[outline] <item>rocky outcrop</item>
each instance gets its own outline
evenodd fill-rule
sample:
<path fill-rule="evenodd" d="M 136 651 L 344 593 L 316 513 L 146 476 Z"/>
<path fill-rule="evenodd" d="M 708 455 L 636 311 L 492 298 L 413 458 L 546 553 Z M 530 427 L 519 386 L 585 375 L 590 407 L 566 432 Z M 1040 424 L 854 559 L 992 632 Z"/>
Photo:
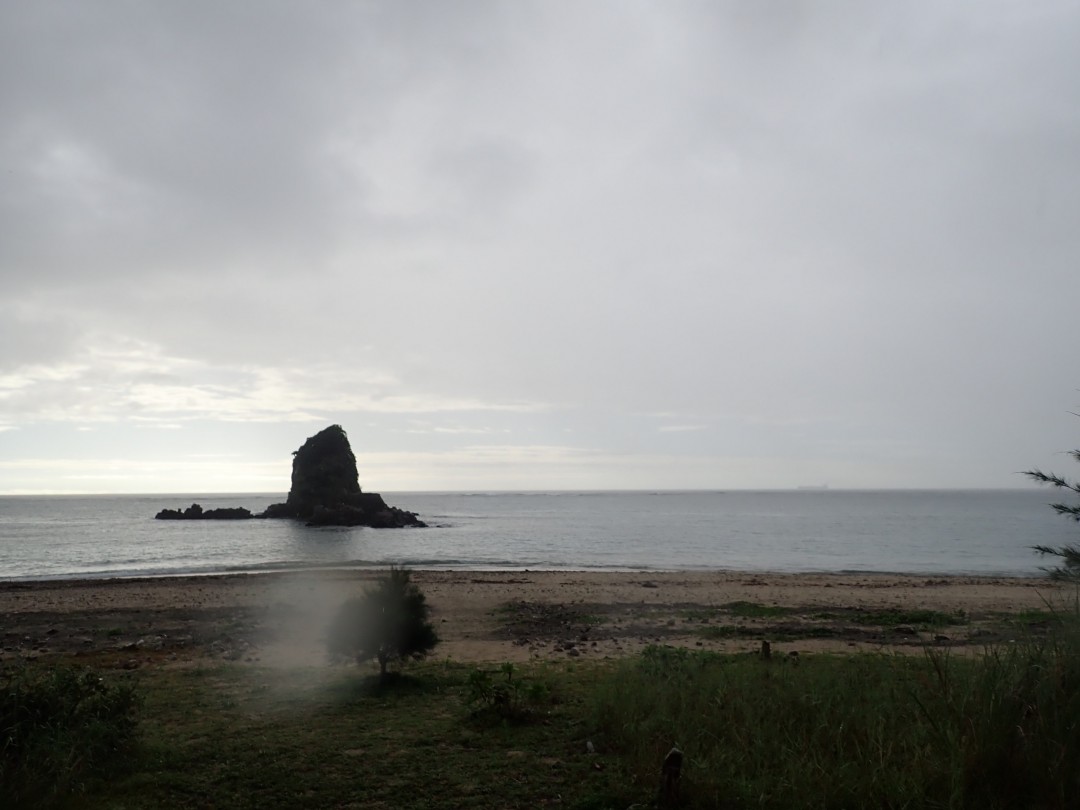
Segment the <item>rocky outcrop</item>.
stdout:
<path fill-rule="evenodd" d="M 155 515 L 155 519 L 164 520 L 244 520 L 256 517 L 247 509 L 242 507 L 210 509 L 204 511 L 201 505 L 194 503 L 182 511 L 178 509 L 164 509 Z"/>
<path fill-rule="evenodd" d="M 426 526 L 415 514 L 386 504 L 381 495 L 374 493 L 360 493 L 354 497 L 352 503 L 336 507 L 316 506 L 308 520 L 308 525 L 317 526 L 368 526 L 376 528 L 395 528 L 409 526 Z"/>
<path fill-rule="evenodd" d="M 339 425 L 332 425 L 311 437 L 294 453 L 291 486 L 286 502 L 270 506 L 260 517 L 301 519 L 314 526 L 366 526 L 385 528 L 425 525 L 414 513 L 390 506 L 376 493 L 363 493 L 359 485 L 356 461 L 344 429 Z"/>
<path fill-rule="evenodd" d="M 318 506 L 330 507 L 351 503 L 361 492 L 355 458 L 344 429 L 338 425 L 333 425 L 308 438 L 293 455 L 291 485 L 285 507 L 293 512 L 296 517 L 309 518 Z"/>
<path fill-rule="evenodd" d="M 377 528 L 426 527 L 416 514 L 387 504 L 378 493 L 363 493 L 358 482 L 356 461 L 345 432 L 340 425 L 333 425 L 310 437 L 294 454 L 290 492 L 285 502 L 272 505 L 256 516 L 243 507 L 205 510 L 197 503 L 185 509 L 163 509 L 154 518 L 161 520 L 231 520 L 257 518 L 285 518 L 303 520 L 310 526 L 367 526 Z"/>

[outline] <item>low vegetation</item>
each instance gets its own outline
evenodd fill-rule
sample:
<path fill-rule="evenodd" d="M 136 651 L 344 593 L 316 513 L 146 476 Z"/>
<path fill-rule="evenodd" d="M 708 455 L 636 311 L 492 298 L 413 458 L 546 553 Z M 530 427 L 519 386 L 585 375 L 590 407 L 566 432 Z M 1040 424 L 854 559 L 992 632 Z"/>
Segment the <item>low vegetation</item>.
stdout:
<path fill-rule="evenodd" d="M 204 668 L 162 669 L 147 673 L 142 682 L 145 704 L 140 751 L 133 768 L 81 800 L 80 808 L 119 810 L 210 807 L 311 808 L 402 808 L 414 810 L 449 807 L 489 808 L 524 807 L 627 807 L 633 799 L 624 787 L 626 776 L 613 758 L 611 768 L 594 767 L 599 760 L 585 753 L 590 694 L 603 672 L 582 668 L 533 668 L 513 673 L 513 681 L 543 684 L 543 697 L 530 704 L 531 717 L 524 722 L 504 722 L 501 715 L 480 711 L 472 700 L 475 667 L 443 662 L 422 662 L 386 679 L 359 674 L 354 668 L 271 670 L 227 662 Z M 495 670 L 492 680 L 507 680 L 505 671 Z"/>
<path fill-rule="evenodd" d="M 727 655 L 657 646 L 632 659 L 481 667 L 425 661 L 384 679 L 343 667 L 277 670 L 229 661 L 196 668 L 149 667 L 140 674 L 141 715 L 137 745 L 127 760 L 117 758 L 131 740 L 137 703 L 131 686 L 75 670 L 23 670 L 4 692 L 50 696 L 73 710 L 7 711 L 3 806 L 14 806 L 11 775 L 21 772 L 22 800 L 38 789 L 39 807 L 63 802 L 62 793 L 85 785 L 77 806 L 93 808 L 182 808 L 200 806 L 431 808 L 561 807 L 594 810 L 652 804 L 658 794 L 660 762 L 674 745 L 684 751 L 680 805 L 689 808 L 985 808 L 1080 807 L 1080 630 L 1075 616 L 1057 613 L 1050 628 L 969 656 L 929 647 L 923 655 Z M 11 742 L 12 716 L 22 719 L 17 744 Z M 39 718 L 79 718 L 60 733 L 61 724 Z M 104 780 L 108 762 L 127 765 Z M 64 791 L 42 792 L 54 780 Z"/>
<path fill-rule="evenodd" d="M 429 621 L 430 609 L 422 592 L 412 581 L 408 569 L 391 568 L 389 572 L 375 583 L 363 596 L 349 600 L 342 606 L 329 630 L 327 644 L 331 655 L 343 658 L 355 658 L 359 664 L 375 659 L 380 667 L 380 677 L 386 678 L 389 664 L 409 659 L 420 659 L 430 653 L 438 643 L 437 634 Z"/>
<path fill-rule="evenodd" d="M 813 615 L 815 619 L 834 621 L 842 621 L 861 626 L 873 626 L 887 628 L 906 626 L 921 630 L 929 630 L 968 624 L 968 617 L 962 612 L 952 613 L 923 609 L 902 610 L 898 609 L 873 610 L 857 609 L 819 611 Z"/>
<path fill-rule="evenodd" d="M 138 694 L 132 682 L 85 668 L 28 665 L 0 672 L 0 807 L 179 808 L 212 806 L 408 808 L 556 807 L 590 810 L 673 803 L 686 808 L 1042 808 L 1060 810 L 1080 804 L 1080 611 L 1030 611 L 1012 618 L 1015 639 L 970 655 L 955 655 L 948 646 L 926 646 L 922 655 L 877 654 L 813 655 L 754 653 L 727 654 L 656 645 L 633 658 L 470 667 L 449 662 L 416 664 L 436 643 L 424 596 L 403 570 L 394 569 L 359 599 L 345 604 L 327 633 L 331 652 L 378 665 L 378 675 L 325 665 L 276 670 L 228 660 L 205 666 L 152 666 L 141 670 Z M 852 625 L 905 634 L 967 623 L 964 613 L 837 608 L 818 616 L 790 608 L 737 601 L 683 620 L 702 622 L 701 633 L 761 637 L 753 620 L 774 620 L 769 638 Z M 510 617 L 531 632 L 552 626 L 586 636 L 590 627 L 564 606 L 547 610 L 519 605 Z M 669 770 L 660 791 L 660 764 L 674 747 L 680 768 L 677 784 Z"/>
<path fill-rule="evenodd" d="M 962 611 L 951 613 L 921 609 L 908 610 L 894 609 L 871 610 L 851 607 L 821 608 L 772 606 L 749 602 L 734 602 L 709 611 L 696 610 L 680 612 L 684 621 L 697 623 L 692 635 L 711 641 L 737 639 L 786 642 L 804 639 L 828 639 L 855 641 L 868 641 L 904 638 L 912 645 L 920 644 L 920 634 L 937 634 L 942 630 L 969 625 L 970 618 Z"/>
<path fill-rule="evenodd" d="M 1080 637 L 1075 622 L 1063 633 L 995 648 L 976 658 L 960 658 L 931 649 L 922 658 L 877 655 L 813 656 L 804 659 L 762 660 L 753 656 L 726 656 L 667 648 L 651 648 L 639 659 L 621 664 L 596 690 L 592 724 L 599 730 L 598 739 L 621 756 L 644 790 L 666 751 L 677 744 L 686 754 L 683 795 L 691 806 L 807 808 L 833 807 L 1068 808 L 1080 805 L 1080 724 Z"/>
<path fill-rule="evenodd" d="M 40 806 L 79 792 L 122 762 L 134 739 L 137 720 L 138 702 L 134 686 L 130 682 L 104 678 L 93 670 L 72 667 L 34 668 L 21 665 L 0 670 L 0 805 L 10 808 Z"/>
<path fill-rule="evenodd" d="M 505 722 L 524 722 L 537 716 L 550 702 L 551 690 L 547 679 L 531 673 L 525 674 L 511 663 L 506 662 L 495 672 L 486 668 L 478 667 L 468 674 L 465 701 L 472 711 L 473 717 L 479 719 L 490 718 Z"/>

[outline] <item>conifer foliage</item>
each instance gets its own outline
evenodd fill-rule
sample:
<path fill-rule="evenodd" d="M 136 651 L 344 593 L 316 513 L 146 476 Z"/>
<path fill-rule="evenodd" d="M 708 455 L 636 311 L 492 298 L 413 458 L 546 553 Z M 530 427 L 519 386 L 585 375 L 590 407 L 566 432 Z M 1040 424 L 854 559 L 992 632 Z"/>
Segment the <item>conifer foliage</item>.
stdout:
<path fill-rule="evenodd" d="M 408 569 L 392 567 L 389 572 L 362 596 L 346 601 L 332 623 L 328 637 L 328 648 L 332 656 L 355 658 L 359 664 L 376 659 L 380 667 L 380 677 L 385 678 L 389 663 L 409 658 L 422 658 L 434 648 L 439 639 L 429 620 L 430 608 L 423 593 L 411 579 Z"/>
<path fill-rule="evenodd" d="M 1072 545 L 1053 547 L 1039 545 L 1032 547 L 1041 554 L 1055 556 L 1060 559 L 1060 565 L 1049 570 L 1050 576 L 1055 579 L 1080 583 L 1080 546 Z M 1023 473 L 1036 481 L 1067 491 L 1080 496 L 1080 482 L 1070 481 L 1056 474 L 1035 469 Z M 1080 502 L 1074 503 L 1057 502 L 1050 505 L 1056 512 L 1071 520 L 1080 522 Z M 1075 460 L 1080 461 L 1080 450 L 1074 450 L 1068 453 Z"/>

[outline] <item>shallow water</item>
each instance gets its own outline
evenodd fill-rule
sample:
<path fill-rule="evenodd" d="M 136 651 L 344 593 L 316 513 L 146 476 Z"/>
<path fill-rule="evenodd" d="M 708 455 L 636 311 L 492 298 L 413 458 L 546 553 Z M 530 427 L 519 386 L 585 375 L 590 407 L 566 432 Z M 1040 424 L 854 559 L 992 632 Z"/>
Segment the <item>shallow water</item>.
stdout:
<path fill-rule="evenodd" d="M 1035 544 L 1058 545 L 1076 541 L 1076 528 L 1046 507 L 1055 494 L 1045 489 L 950 491 L 792 491 L 533 493 L 386 493 L 387 502 L 418 513 L 431 527 L 424 529 L 311 528 L 289 521 L 155 521 L 152 516 L 163 507 L 176 508 L 199 502 L 206 508 L 243 505 L 256 512 L 283 498 L 282 494 L 0 497 L 0 578 L 21 579 L 209 573 L 317 565 L 385 565 L 391 563 L 433 568 L 710 569 L 797 571 L 884 571 L 941 574 L 1031 575 L 1045 562 L 1028 548 Z"/>

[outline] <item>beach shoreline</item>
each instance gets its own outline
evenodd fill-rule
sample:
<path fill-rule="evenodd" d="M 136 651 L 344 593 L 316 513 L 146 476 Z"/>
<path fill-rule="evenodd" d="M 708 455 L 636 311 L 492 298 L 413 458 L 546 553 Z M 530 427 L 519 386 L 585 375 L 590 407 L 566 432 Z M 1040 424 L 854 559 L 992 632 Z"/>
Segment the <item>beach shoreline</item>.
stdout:
<path fill-rule="evenodd" d="M 1004 641 L 1021 632 L 1039 632 L 1055 611 L 1065 609 L 1073 591 L 1045 578 L 842 573 L 777 573 L 742 571 L 657 571 L 413 570 L 413 578 L 426 594 L 441 641 L 435 657 L 465 662 L 616 658 L 636 654 L 651 643 L 735 653 L 756 650 L 766 639 L 780 652 L 921 651 L 927 644 L 967 651 Z M 219 658 L 271 666 L 311 666 L 326 663 L 322 636 L 337 607 L 383 573 L 383 569 L 313 569 L 243 574 L 0 582 L 0 614 L 3 660 L 89 658 L 130 669 L 157 663 L 173 664 Z"/>

